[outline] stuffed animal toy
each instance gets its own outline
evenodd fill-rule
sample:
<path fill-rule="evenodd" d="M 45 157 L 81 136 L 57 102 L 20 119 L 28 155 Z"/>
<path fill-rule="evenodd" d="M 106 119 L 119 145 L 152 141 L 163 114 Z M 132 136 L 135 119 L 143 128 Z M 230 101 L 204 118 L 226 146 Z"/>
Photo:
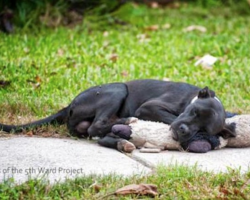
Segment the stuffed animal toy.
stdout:
<path fill-rule="evenodd" d="M 211 150 L 225 147 L 236 147 L 234 148 L 250 147 L 250 115 L 237 115 L 233 117 L 226 119 L 226 123 L 230 123 L 235 124 L 236 137 L 230 138 L 224 138 L 220 136 L 209 136 L 205 133 L 201 132 L 196 134 L 193 138 L 191 138 L 184 142 L 180 143 L 176 141 L 172 138 L 172 133 L 169 125 L 157 122 L 147 121 L 140 120 L 136 118 L 131 118 L 129 125 L 114 125 L 111 132 L 118 136 L 127 140 L 134 145 L 134 148 L 129 148 L 132 149 L 139 148 L 143 152 L 159 152 L 162 150 L 182 150 L 199 153 L 205 153 Z"/>

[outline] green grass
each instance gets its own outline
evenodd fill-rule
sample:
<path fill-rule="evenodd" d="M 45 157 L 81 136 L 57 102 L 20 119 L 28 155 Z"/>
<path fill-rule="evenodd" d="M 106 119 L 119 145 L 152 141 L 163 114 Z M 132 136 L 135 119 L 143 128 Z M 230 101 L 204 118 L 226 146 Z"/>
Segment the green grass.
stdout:
<path fill-rule="evenodd" d="M 58 27 L 54 29 L 49 29 L 39 26 L 32 29 L 16 30 L 16 34 L 10 35 L 0 34 L 0 81 L 10 81 L 10 86 L 0 86 L 0 121 L 6 123 L 20 123 L 46 116 L 69 104 L 74 97 L 83 90 L 95 85 L 109 82 L 124 81 L 135 79 L 148 78 L 162 79 L 167 78 L 174 81 L 184 81 L 201 87 L 208 86 L 216 92 L 227 110 L 242 113 L 250 113 L 250 97 L 249 93 L 250 75 L 250 28 L 250 15 L 241 15 L 234 12 L 234 8 L 222 7 L 211 10 L 183 4 L 179 9 L 150 9 L 144 6 L 136 6 L 132 4 L 128 4 L 112 15 L 105 15 L 101 17 L 86 16 L 83 24 L 73 29 Z M 172 167 L 168 168 L 159 168 L 157 172 L 149 177 L 122 179 L 116 176 L 98 177 L 87 177 L 52 186 L 42 182 L 30 181 L 17 187 L 10 181 L 0 185 L 0 199 L 93 199 L 114 191 L 125 184 L 138 183 L 153 183 L 158 186 L 160 195 L 157 199 L 249 199 L 249 186 L 243 187 L 244 183 L 249 179 L 249 172 L 241 176 L 238 172 L 215 175 L 182 167 Z M 208 53 L 220 58 L 211 70 L 194 66 L 196 59 Z M 196 31 L 183 33 L 183 29 L 191 25 L 200 25 L 207 28 L 207 32 L 203 33 Z M 96 194 L 89 186 L 96 180 L 102 184 L 101 191 Z M 128 23 L 124 26 L 113 24 L 115 17 Z M 152 31 L 146 30 L 153 25 L 159 25 L 159 29 Z M 172 25 L 168 30 L 161 27 L 166 24 Z M 60 127 L 49 131 L 62 132 Z M 139 198 L 134 196 L 123 199 Z M 109 59 L 116 54 L 116 59 Z M 146 37 L 146 41 L 139 38 Z M 64 127 L 63 132 L 67 132 Z"/>
<path fill-rule="evenodd" d="M 168 167 L 159 166 L 156 170 L 154 174 L 144 177 L 132 176 L 134 177 L 120 177 L 116 175 L 100 176 L 93 175 L 73 180 L 69 180 L 64 183 L 57 183 L 53 185 L 48 184 L 48 182 L 39 180 L 31 180 L 19 185 L 15 185 L 11 179 L 0 185 L 0 199 L 54 199 L 101 199 L 105 196 L 113 193 L 118 189 L 126 185 L 144 183 L 157 185 L 158 195 L 155 199 L 238 199 L 249 199 L 250 190 L 249 183 L 250 174 L 241 175 L 238 171 L 229 170 L 228 173 L 213 174 L 213 173 L 199 171 L 197 168 L 190 169 L 189 167 L 173 165 Z M 136 195 L 118 196 L 112 195 L 103 199 L 152 199 L 145 196 L 143 198 Z M 93 187 L 91 187 L 94 183 L 98 185 L 98 190 Z"/>
<path fill-rule="evenodd" d="M 216 91 L 227 109 L 237 112 L 250 112 L 249 83 L 250 62 L 249 51 L 250 41 L 248 24 L 250 20 L 249 16 L 234 15 L 227 8 L 218 10 L 211 11 L 195 7 L 184 6 L 179 9 L 149 9 L 143 6 L 138 7 L 129 4 L 114 14 L 129 24 L 125 26 L 114 25 L 110 26 L 107 22 L 112 16 L 104 16 L 104 21 L 97 18 L 87 17 L 84 24 L 74 29 L 68 29 L 60 27 L 52 30 L 39 27 L 25 32 L 19 31 L 13 35 L 5 35 L 0 32 L 0 80 L 7 80 L 11 82 L 11 86 L 0 89 L 1 116 L 5 119 L 9 112 L 16 114 L 39 117 L 52 113 L 65 106 L 79 93 L 88 87 L 98 84 L 142 78 L 154 78 L 159 79 L 168 78 L 175 81 L 183 81 L 203 87 L 207 86 Z M 209 70 L 194 66 L 196 56 L 202 56 L 208 53 L 222 59 L 215 64 L 212 70 Z M 189 25 L 199 25 L 207 27 L 207 33 L 202 33 L 195 31 L 186 33 L 182 30 Z M 146 28 L 156 24 L 161 26 L 168 23 L 171 25 L 170 29 L 159 28 L 155 31 L 147 31 Z M 148 36 L 148 41 L 140 42 L 140 35 Z M 114 53 L 119 57 L 114 62 L 110 58 Z"/>

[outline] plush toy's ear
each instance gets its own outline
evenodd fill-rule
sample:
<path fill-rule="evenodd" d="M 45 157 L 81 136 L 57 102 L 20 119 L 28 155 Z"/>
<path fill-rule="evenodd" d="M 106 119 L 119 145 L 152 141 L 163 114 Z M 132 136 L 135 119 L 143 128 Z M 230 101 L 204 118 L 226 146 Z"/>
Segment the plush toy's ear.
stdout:
<path fill-rule="evenodd" d="M 207 86 L 206 87 L 200 90 L 198 94 L 198 98 L 208 98 L 216 96 L 215 95 L 214 91 L 210 90 L 209 89 Z"/>
<path fill-rule="evenodd" d="M 223 129 L 219 134 L 221 136 L 225 139 L 231 138 L 232 137 L 236 137 L 236 130 L 235 132 L 236 127 L 236 123 L 232 123 L 230 124 L 226 124 L 224 128 Z"/>

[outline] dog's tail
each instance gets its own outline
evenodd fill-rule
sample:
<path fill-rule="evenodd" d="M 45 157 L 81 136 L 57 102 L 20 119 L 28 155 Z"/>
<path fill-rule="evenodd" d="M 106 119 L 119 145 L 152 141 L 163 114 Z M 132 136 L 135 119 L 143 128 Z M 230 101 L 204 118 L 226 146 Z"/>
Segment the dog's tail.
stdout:
<path fill-rule="evenodd" d="M 66 123 L 67 118 L 68 114 L 68 107 L 66 107 L 57 112 L 57 113 L 43 119 L 33 122 L 21 125 L 10 125 L 0 124 L 0 130 L 10 133 L 11 132 L 17 133 L 18 132 L 22 132 L 22 131 L 27 129 L 34 128 L 44 125 L 55 124 L 62 124 Z"/>

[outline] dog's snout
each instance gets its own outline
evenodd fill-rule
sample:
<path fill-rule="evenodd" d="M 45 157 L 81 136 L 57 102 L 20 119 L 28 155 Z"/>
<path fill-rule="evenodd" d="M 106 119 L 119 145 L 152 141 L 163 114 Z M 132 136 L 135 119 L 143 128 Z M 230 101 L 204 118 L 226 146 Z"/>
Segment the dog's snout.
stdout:
<path fill-rule="evenodd" d="M 181 124 L 179 127 L 179 131 L 183 134 L 187 133 L 188 131 L 188 126 L 184 124 Z"/>

